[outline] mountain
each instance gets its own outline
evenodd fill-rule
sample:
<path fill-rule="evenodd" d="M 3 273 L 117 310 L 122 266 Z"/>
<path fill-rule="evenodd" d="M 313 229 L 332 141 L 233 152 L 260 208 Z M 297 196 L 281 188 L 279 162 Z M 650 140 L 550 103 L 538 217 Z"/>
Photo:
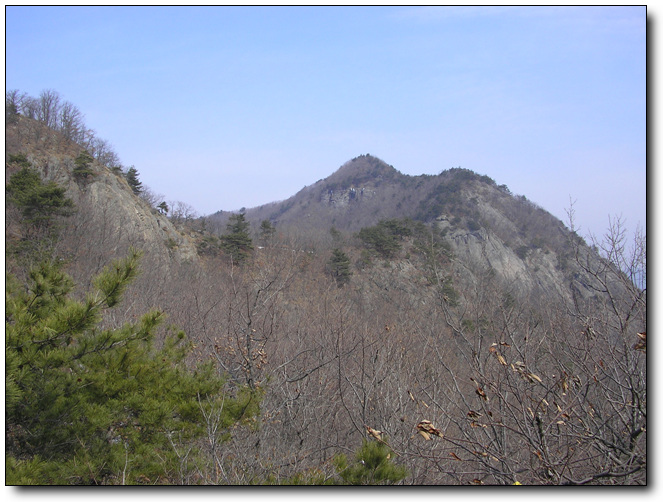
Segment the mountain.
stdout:
<path fill-rule="evenodd" d="M 453 168 L 436 175 L 411 176 L 402 174 L 392 166 L 371 155 L 360 155 L 344 164 L 330 176 L 302 189 L 289 199 L 246 210 L 245 217 L 256 229 L 261 221 L 268 220 L 279 230 L 301 236 L 305 240 L 327 245 L 332 241 L 330 228 L 351 234 L 384 220 L 406 218 L 421 222 L 440 233 L 455 257 L 455 272 L 461 282 L 471 283 L 479 272 L 492 271 L 522 295 L 537 295 L 544 298 L 561 297 L 570 300 L 575 293 L 586 299 L 596 294 L 589 278 L 572 264 L 570 241 L 578 240 L 580 252 L 597 267 L 600 258 L 558 219 L 523 196 L 513 195 L 505 185 L 498 185 L 490 178 L 465 169 Z M 222 233 L 230 213 L 220 212 L 208 217 L 211 227 Z M 570 287 L 570 277 L 575 277 L 579 286 Z"/>
<path fill-rule="evenodd" d="M 355 231 L 383 219 L 401 216 L 410 216 L 403 208 L 404 199 L 411 196 L 413 192 L 402 188 L 409 188 L 411 177 L 402 174 L 379 159 L 370 155 L 362 155 L 346 163 L 330 176 L 304 188 L 295 195 L 284 201 L 272 203 L 247 210 L 246 215 L 250 221 L 268 220 L 278 226 L 296 226 L 305 231 L 317 229 L 321 226 L 328 228 L 333 225 L 340 229 Z M 210 221 L 223 221 L 225 213 L 221 212 L 211 216 Z M 416 177 L 418 181 L 424 181 L 423 177 Z"/>

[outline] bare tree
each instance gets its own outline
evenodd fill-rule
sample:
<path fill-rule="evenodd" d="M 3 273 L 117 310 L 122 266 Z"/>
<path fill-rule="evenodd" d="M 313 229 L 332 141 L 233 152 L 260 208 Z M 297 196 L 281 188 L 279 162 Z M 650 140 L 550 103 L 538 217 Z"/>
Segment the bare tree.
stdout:
<path fill-rule="evenodd" d="M 38 117 L 40 104 L 38 99 L 25 95 L 21 101 L 20 111 L 25 117 L 37 120 Z"/>
<path fill-rule="evenodd" d="M 120 161 L 118 156 L 111 144 L 107 141 L 97 137 L 92 137 L 87 141 L 88 145 L 88 149 L 95 159 L 102 164 L 108 167 L 112 167 L 120 165 Z"/>
<path fill-rule="evenodd" d="M 48 89 L 41 92 L 38 101 L 38 105 L 36 119 L 43 123 L 48 127 L 53 129 L 57 129 L 58 123 L 58 118 L 60 107 L 60 103 L 61 99 L 59 94 L 56 91 Z"/>
<path fill-rule="evenodd" d="M 152 189 L 144 185 L 143 185 L 142 189 L 139 194 L 139 197 L 150 205 L 151 207 L 156 209 L 160 203 L 164 201 L 164 195 L 159 193 L 154 192 Z"/>
<path fill-rule="evenodd" d="M 169 201 L 170 213 L 170 219 L 175 223 L 187 223 L 194 219 L 198 217 L 196 210 L 191 205 L 181 201 Z"/>
<path fill-rule="evenodd" d="M 84 119 L 83 115 L 77 107 L 68 101 L 64 101 L 60 107 L 58 121 L 58 129 L 64 136 L 68 140 L 78 143 L 83 139 L 85 128 Z"/>

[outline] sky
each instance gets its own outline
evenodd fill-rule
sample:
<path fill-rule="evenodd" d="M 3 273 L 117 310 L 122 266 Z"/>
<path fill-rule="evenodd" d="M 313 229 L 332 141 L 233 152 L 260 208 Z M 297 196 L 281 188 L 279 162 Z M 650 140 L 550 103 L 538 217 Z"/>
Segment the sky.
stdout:
<path fill-rule="evenodd" d="M 86 125 L 111 144 L 125 166 L 136 166 L 143 184 L 169 201 L 184 201 L 202 215 L 283 200 L 332 173 L 350 159 L 368 152 L 408 175 L 433 174 L 459 166 L 490 177 L 566 221 L 572 200 L 580 235 L 603 234 L 612 218 L 621 217 L 629 229 L 646 226 L 646 70 L 646 6 L 598 7 L 333 7 L 95 7 L 9 6 L 5 8 L 6 90 L 17 89 L 35 97 L 50 88 L 84 112 Z"/>

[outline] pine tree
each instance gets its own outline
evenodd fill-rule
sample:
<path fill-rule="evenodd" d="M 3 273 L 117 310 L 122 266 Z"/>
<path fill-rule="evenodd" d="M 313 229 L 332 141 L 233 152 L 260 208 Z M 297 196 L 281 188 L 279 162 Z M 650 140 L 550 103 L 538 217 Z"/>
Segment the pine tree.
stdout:
<path fill-rule="evenodd" d="M 39 228 L 44 228 L 50 226 L 56 216 L 70 214 L 74 205 L 72 200 L 65 196 L 65 190 L 52 181 L 43 182 L 39 173 L 31 167 L 24 167 L 11 177 L 6 187 L 7 200 L 17 206 L 21 211 L 26 224 Z"/>
<path fill-rule="evenodd" d="M 328 263 L 328 270 L 331 276 L 337 283 L 338 287 L 342 287 L 349 282 L 352 275 L 351 265 L 350 260 L 346 254 L 342 250 L 335 248 L 332 253 L 332 256 Z"/>
<path fill-rule="evenodd" d="M 8 159 L 8 163 L 15 165 L 21 168 L 28 168 L 33 166 L 24 153 L 19 153 L 17 154 L 9 154 Z"/>
<path fill-rule="evenodd" d="M 8 212 L 7 225 L 13 228 L 11 237 L 6 239 L 6 254 L 11 256 L 24 265 L 32 264 L 52 258 L 53 250 L 63 226 L 63 218 L 74 213 L 74 202 L 64 194 L 66 190 L 53 181 L 44 182 L 38 171 L 32 168 L 30 163 L 24 155 L 20 154 L 15 156 L 10 156 L 9 162 L 22 168 L 12 176 L 6 186 L 6 200 L 8 208 L 13 206 L 18 212 Z"/>
<path fill-rule="evenodd" d="M 243 213 L 231 215 L 227 226 L 227 234 L 221 236 L 221 247 L 230 257 L 235 262 L 241 263 L 246 260 L 253 249 L 253 243 L 249 233 L 249 223 L 247 222 Z"/>
<path fill-rule="evenodd" d="M 382 258 L 389 259 L 394 257 L 401 247 L 400 240 L 404 236 L 403 229 L 395 220 L 380 221 L 377 225 L 360 229 L 357 236 L 363 243 L 368 248 L 379 254 Z"/>
<path fill-rule="evenodd" d="M 72 173 L 75 179 L 79 182 L 86 182 L 95 175 L 94 171 L 90 166 L 94 159 L 87 151 L 84 151 L 76 157 L 75 161 L 75 166 Z"/>
<path fill-rule="evenodd" d="M 251 392 L 242 392 L 234 399 L 221 393 L 223 383 L 211 364 L 188 370 L 183 361 L 190 348 L 183 332 L 174 332 L 158 347 L 154 344 L 155 332 L 165 316 L 159 311 L 149 312 L 136 322 L 114 329 L 101 327 L 105 312 L 118 305 L 126 288 L 138 272 L 138 252 L 108 266 L 93 282 L 97 290 L 82 300 L 72 299 L 73 280 L 56 265 L 43 264 L 31 271 L 29 284 L 23 286 L 11 275 L 6 280 L 6 484 L 92 484 L 175 483 L 182 468 L 176 446 L 186 450 L 192 466 L 198 452 L 196 438 L 205 433 L 205 419 L 213 409 L 222 410 L 219 422 L 224 428 L 255 413 L 258 401 Z"/>
<path fill-rule="evenodd" d="M 169 208 L 170 209 L 165 201 L 163 201 L 157 205 L 157 208 L 161 214 L 166 214 L 169 212 Z"/>
<path fill-rule="evenodd" d="M 269 220 L 262 220 L 260 228 L 260 243 L 264 246 L 268 245 L 273 237 L 276 230 L 272 224 Z"/>
<path fill-rule="evenodd" d="M 126 174 L 126 179 L 129 185 L 135 194 L 140 194 L 143 190 L 142 182 L 139 180 L 138 176 L 139 174 L 137 170 L 133 165 L 128 170 Z"/>
<path fill-rule="evenodd" d="M 334 459 L 337 472 L 344 484 L 355 485 L 390 485 L 402 480 L 408 475 L 407 469 L 403 466 L 395 464 L 392 459 L 394 454 L 389 446 L 381 442 L 363 440 L 362 445 L 356 454 L 353 462 L 349 463 L 347 458 L 343 453 Z"/>

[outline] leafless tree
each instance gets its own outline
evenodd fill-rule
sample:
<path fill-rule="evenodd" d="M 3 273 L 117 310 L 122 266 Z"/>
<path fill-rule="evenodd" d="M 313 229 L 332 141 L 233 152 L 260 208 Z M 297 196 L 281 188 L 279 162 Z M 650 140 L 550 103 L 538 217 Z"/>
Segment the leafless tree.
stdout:
<path fill-rule="evenodd" d="M 36 119 L 43 123 L 49 128 L 56 129 L 58 124 L 58 116 L 60 108 L 60 103 L 61 99 L 59 94 L 56 91 L 48 89 L 41 92 L 38 101 Z"/>
<path fill-rule="evenodd" d="M 68 101 L 64 101 L 60 107 L 58 121 L 58 129 L 64 136 L 68 140 L 78 143 L 82 141 L 85 129 L 84 119 L 83 115 L 77 107 Z"/>
<path fill-rule="evenodd" d="M 152 189 L 144 185 L 141 191 L 138 196 L 147 203 L 152 208 L 156 209 L 159 204 L 164 201 L 164 195 L 159 193 L 154 192 Z"/>
<path fill-rule="evenodd" d="M 184 202 L 180 201 L 170 201 L 168 204 L 170 208 L 170 219 L 175 223 L 187 223 L 197 218 L 198 215 L 194 207 Z"/>
<path fill-rule="evenodd" d="M 87 140 L 88 150 L 95 159 L 103 165 L 110 167 L 119 166 L 120 162 L 119 157 L 112 146 L 109 142 L 95 136 L 92 136 Z"/>

